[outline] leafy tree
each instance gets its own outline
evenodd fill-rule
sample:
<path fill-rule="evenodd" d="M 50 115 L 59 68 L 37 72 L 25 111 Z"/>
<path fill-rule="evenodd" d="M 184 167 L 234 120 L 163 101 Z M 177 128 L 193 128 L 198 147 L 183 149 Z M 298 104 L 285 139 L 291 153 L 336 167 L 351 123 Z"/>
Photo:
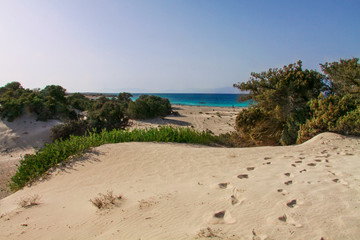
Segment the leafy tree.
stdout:
<path fill-rule="evenodd" d="M 254 104 L 250 109 L 240 112 L 236 120 L 236 128 L 241 134 L 243 138 L 248 139 L 259 145 L 280 143 L 284 145 L 295 143 L 297 138 L 297 132 L 301 124 L 304 123 L 308 116 L 309 110 L 307 103 L 310 99 L 315 98 L 323 91 L 327 91 L 328 89 L 324 82 L 324 76 L 316 71 L 312 70 L 303 70 L 301 60 L 295 64 L 291 64 L 280 69 L 270 69 L 266 72 L 258 73 L 251 73 L 250 81 L 243 83 L 233 84 L 242 91 L 249 91 L 248 98 L 254 99 Z"/>
<path fill-rule="evenodd" d="M 360 66 L 358 58 L 353 58 L 351 59 L 340 59 L 340 62 L 336 62 L 330 63 L 326 62 L 325 64 L 320 64 L 322 70 L 326 75 L 331 89 L 331 93 L 342 96 L 346 94 L 360 95 Z"/>

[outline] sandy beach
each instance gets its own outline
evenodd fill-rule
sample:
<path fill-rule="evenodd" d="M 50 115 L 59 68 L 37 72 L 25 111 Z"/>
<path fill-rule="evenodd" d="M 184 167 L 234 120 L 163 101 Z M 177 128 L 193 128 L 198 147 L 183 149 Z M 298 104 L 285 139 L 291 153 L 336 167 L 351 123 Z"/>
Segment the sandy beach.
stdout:
<path fill-rule="evenodd" d="M 210 131 L 217 135 L 226 133 L 234 131 L 235 121 L 236 116 L 242 108 L 238 107 L 234 108 L 230 107 L 217 107 L 199 106 L 195 106 L 173 105 L 173 110 L 179 113 L 179 116 L 170 115 L 164 118 L 157 118 L 149 120 L 142 120 L 132 121 L 132 128 L 138 128 L 155 127 L 164 125 L 185 126 L 191 127 L 197 130 L 204 131 Z"/>
<path fill-rule="evenodd" d="M 283 147 L 219 148 L 196 145 L 168 143 L 124 143 L 103 145 L 71 163 L 48 174 L 46 178 L 0 200 L 0 239 L 209 239 L 340 239 L 360 239 L 360 139 L 331 133 L 323 133 L 301 145 Z M 144 127 L 175 123 L 182 126 L 192 126 L 196 129 L 209 130 L 217 134 L 233 130 L 233 123 L 238 109 L 226 108 L 175 106 L 180 115 L 146 121 L 134 122 L 133 126 Z M 38 129 L 43 129 L 41 140 L 45 142 L 49 129 L 39 122 L 23 122 L 19 125 L 30 129 L 15 130 L 18 122 L 10 124 L 2 122 L 2 148 L 11 139 L 23 142 L 24 148 L 16 142 L 1 153 L 1 164 L 16 165 L 16 157 L 9 163 L 9 155 L 34 148 L 24 140 Z M 99 210 L 92 202 L 108 192 L 121 197 L 115 199 Z"/>

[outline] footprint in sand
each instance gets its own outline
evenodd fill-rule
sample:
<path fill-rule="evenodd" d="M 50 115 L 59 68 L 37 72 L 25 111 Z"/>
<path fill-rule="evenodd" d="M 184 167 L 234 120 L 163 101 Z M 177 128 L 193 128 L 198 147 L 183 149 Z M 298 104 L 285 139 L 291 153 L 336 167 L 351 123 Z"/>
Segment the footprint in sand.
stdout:
<path fill-rule="evenodd" d="M 231 216 L 230 212 L 225 210 L 224 210 L 217 212 L 213 214 L 212 215 L 209 219 L 208 222 L 212 224 L 231 224 L 236 222 L 237 221 L 233 218 Z"/>
<path fill-rule="evenodd" d="M 291 174 L 289 173 L 284 173 L 285 176 L 290 177 Z"/>
<path fill-rule="evenodd" d="M 291 180 L 284 182 L 285 185 L 290 185 L 294 182 Z"/>
<path fill-rule="evenodd" d="M 254 167 L 247 167 L 246 169 L 249 171 L 252 171 L 256 168 Z"/>
<path fill-rule="evenodd" d="M 294 164 L 291 164 L 291 166 L 296 167 L 298 167 Z"/>
<path fill-rule="evenodd" d="M 246 199 L 242 197 L 241 199 L 240 192 L 237 188 L 234 188 L 233 191 L 233 195 L 231 195 L 230 200 L 232 205 L 238 205 L 242 203 L 242 202 Z"/>
<path fill-rule="evenodd" d="M 320 162 L 322 161 L 320 159 L 316 159 L 313 161 Z"/>
<path fill-rule="evenodd" d="M 303 162 L 300 160 L 298 161 L 296 161 L 294 162 L 299 164 Z"/>
<path fill-rule="evenodd" d="M 289 194 L 286 190 L 282 189 L 277 189 L 277 192 L 281 193 L 284 197 L 286 195 Z"/>
<path fill-rule="evenodd" d="M 221 211 L 214 214 L 215 219 L 216 218 L 220 218 L 220 219 L 224 218 L 225 214 L 226 211 Z"/>
<path fill-rule="evenodd" d="M 231 204 L 234 205 L 238 204 L 239 202 L 239 201 L 233 194 L 231 197 Z"/>
<path fill-rule="evenodd" d="M 305 169 L 301 170 L 298 172 L 302 173 L 308 171 Z"/>
<path fill-rule="evenodd" d="M 300 227 L 302 227 L 302 225 L 298 223 L 292 218 L 288 216 L 285 214 L 283 215 L 279 217 L 277 217 L 279 218 L 277 219 L 281 221 L 289 224 L 299 228 Z"/>
<path fill-rule="evenodd" d="M 308 163 L 310 164 L 306 164 L 309 166 L 316 166 L 316 163 Z"/>
<path fill-rule="evenodd" d="M 336 183 L 340 183 L 346 186 L 350 185 L 348 184 L 349 183 L 341 179 L 336 179 L 338 178 L 331 180 Z"/>
<path fill-rule="evenodd" d="M 248 174 L 241 174 L 237 176 L 239 179 L 247 179 L 248 178 Z"/>
<path fill-rule="evenodd" d="M 265 162 L 267 163 L 263 163 L 263 165 L 267 165 L 272 163 L 270 162 Z"/>
<path fill-rule="evenodd" d="M 218 185 L 220 189 L 226 189 L 230 183 L 228 182 L 226 183 L 219 183 Z"/>
<path fill-rule="evenodd" d="M 294 208 L 295 204 L 296 206 L 297 200 L 295 199 L 291 201 L 286 204 L 288 207 L 293 208 Z"/>
<path fill-rule="evenodd" d="M 278 217 L 279 220 L 285 222 L 286 222 L 287 218 L 286 214 L 285 214 L 282 216 Z"/>

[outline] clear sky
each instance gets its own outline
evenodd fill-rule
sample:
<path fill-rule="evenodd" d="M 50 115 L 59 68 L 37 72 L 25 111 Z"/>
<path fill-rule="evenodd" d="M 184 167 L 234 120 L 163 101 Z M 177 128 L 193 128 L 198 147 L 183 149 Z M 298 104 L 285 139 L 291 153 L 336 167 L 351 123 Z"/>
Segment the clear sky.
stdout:
<path fill-rule="evenodd" d="M 18 81 L 26 88 L 42 88 L 50 84 L 61 85 L 70 92 L 80 91 L 105 92 L 216 92 L 231 91 L 234 83 L 248 81 L 251 72 L 261 72 L 275 67 L 279 67 L 302 60 L 305 68 L 319 69 L 319 63 L 337 61 L 341 58 L 360 57 L 360 0 L 304 0 L 300 1 L 254 0 L 130 0 L 124 1 L 96 0 L 0 0 L 0 87 L 11 81 Z"/>

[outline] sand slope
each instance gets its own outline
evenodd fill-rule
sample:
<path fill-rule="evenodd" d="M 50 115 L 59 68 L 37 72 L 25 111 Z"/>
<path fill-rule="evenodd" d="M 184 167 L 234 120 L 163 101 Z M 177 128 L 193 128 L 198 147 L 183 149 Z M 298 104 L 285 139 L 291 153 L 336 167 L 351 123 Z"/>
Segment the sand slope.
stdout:
<path fill-rule="evenodd" d="M 233 149 L 204 147 L 195 145 L 147 143 L 126 143 L 101 146 L 66 168 L 53 172 L 49 179 L 15 193 L 0 201 L 0 239 L 179 239 L 360 239 L 360 139 L 326 133 L 318 136 L 303 145 L 284 147 L 268 147 Z M 89 200 L 109 190 L 124 197 L 116 207 L 99 211 Z M 22 209 L 18 204 L 23 198 L 40 195 L 39 205 Z"/>
<path fill-rule="evenodd" d="M 9 194 L 8 183 L 9 180 L 16 170 L 18 164 L 24 154 L 30 154 L 34 153 L 36 149 L 43 147 L 45 143 L 51 142 L 50 133 L 51 128 L 61 122 L 57 120 L 50 120 L 46 122 L 36 121 L 36 116 L 27 112 L 22 118 L 15 119 L 12 123 L 5 120 L 0 120 L 0 199 L 8 195 Z"/>

